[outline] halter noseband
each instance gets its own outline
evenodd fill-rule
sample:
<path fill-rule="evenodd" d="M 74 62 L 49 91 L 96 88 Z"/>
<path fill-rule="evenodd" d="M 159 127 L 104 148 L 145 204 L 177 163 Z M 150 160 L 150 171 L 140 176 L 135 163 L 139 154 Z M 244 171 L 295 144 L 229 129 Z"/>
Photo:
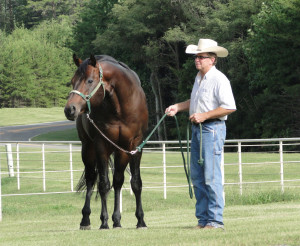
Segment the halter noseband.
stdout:
<path fill-rule="evenodd" d="M 89 115 L 91 112 L 91 105 L 90 100 L 92 97 L 97 91 L 100 87 L 101 85 L 103 88 L 104 95 L 103 99 L 105 96 L 105 86 L 102 80 L 103 76 L 103 72 L 102 68 L 99 63 L 99 73 L 100 79 L 98 84 L 93 90 L 90 94 L 86 95 L 77 90 L 73 90 L 68 94 L 75 93 L 81 96 L 87 103 L 88 108 L 89 112 Z"/>

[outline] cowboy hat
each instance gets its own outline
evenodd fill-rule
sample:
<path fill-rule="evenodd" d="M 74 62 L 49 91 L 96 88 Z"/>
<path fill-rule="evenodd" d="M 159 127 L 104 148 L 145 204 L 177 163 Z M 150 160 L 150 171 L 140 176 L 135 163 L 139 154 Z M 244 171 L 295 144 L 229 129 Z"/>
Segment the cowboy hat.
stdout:
<path fill-rule="evenodd" d="M 188 54 L 209 53 L 208 52 L 216 53 L 215 54 L 219 57 L 226 57 L 228 54 L 228 50 L 218 45 L 216 41 L 209 39 L 199 39 L 198 46 L 196 45 L 188 45 L 185 52 Z"/>

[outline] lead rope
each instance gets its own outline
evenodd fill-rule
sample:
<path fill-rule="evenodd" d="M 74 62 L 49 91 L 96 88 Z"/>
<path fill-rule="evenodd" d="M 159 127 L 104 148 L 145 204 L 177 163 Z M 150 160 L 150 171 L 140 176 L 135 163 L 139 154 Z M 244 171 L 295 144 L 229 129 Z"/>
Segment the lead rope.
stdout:
<path fill-rule="evenodd" d="M 184 168 L 189 188 L 189 193 L 191 200 L 193 197 L 192 187 L 191 182 L 190 167 L 189 140 L 189 132 L 190 124 L 188 121 L 187 128 L 187 163 L 185 160 L 184 153 L 182 145 L 181 138 L 178 121 L 176 115 L 174 115 L 175 120 L 177 129 L 178 136 L 180 147 L 182 157 L 184 165 Z M 120 150 L 128 154 L 133 155 L 141 151 L 144 146 L 164 119 L 167 115 L 167 114 L 164 115 L 157 124 L 148 136 L 136 149 L 132 151 L 128 151 L 122 148 L 113 142 L 101 131 L 87 113 L 87 117 L 90 122 L 98 131 L 103 137 L 115 147 Z M 200 158 L 198 162 L 199 166 L 203 165 L 202 150 L 202 125 L 201 123 L 199 124 L 200 130 Z"/>

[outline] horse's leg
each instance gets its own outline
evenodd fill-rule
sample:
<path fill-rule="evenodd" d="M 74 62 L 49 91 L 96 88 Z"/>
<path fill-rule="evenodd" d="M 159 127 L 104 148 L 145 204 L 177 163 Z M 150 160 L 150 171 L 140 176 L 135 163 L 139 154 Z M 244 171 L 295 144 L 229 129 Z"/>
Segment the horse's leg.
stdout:
<path fill-rule="evenodd" d="M 100 219 L 102 223 L 101 224 L 100 229 L 109 229 L 108 222 L 107 224 L 108 219 L 107 206 L 107 197 L 110 190 L 110 183 L 108 175 L 108 166 L 109 154 L 105 151 L 98 149 L 97 152 L 100 153 L 98 160 L 98 168 L 99 176 L 98 189 L 101 199 L 101 210 Z"/>
<path fill-rule="evenodd" d="M 114 173 L 113 179 L 114 197 L 114 211 L 112 217 L 113 222 L 113 227 L 116 228 L 120 228 L 121 226 L 120 222 L 121 218 L 120 207 L 120 193 L 122 186 L 124 182 L 124 171 L 126 167 L 129 160 L 128 155 L 122 152 L 118 152 L 115 154 L 114 165 L 115 168 Z"/>
<path fill-rule="evenodd" d="M 85 167 L 85 181 L 87 188 L 85 202 L 84 206 L 82 210 L 82 217 L 83 215 L 80 225 L 80 229 L 83 230 L 89 230 L 90 228 L 90 221 L 89 217 L 91 213 L 90 204 L 90 202 L 93 190 L 94 185 L 96 180 L 95 163 L 95 153 L 93 148 L 94 147 L 87 144 L 83 144 L 82 147 L 82 159 L 84 163 Z"/>
<path fill-rule="evenodd" d="M 131 187 L 135 195 L 136 199 L 136 212 L 135 214 L 138 220 L 137 227 L 138 228 L 145 228 L 147 227 L 144 221 L 144 213 L 142 207 L 141 195 L 142 189 L 142 182 L 140 174 L 140 164 L 142 153 L 143 152 L 138 152 L 131 158 L 130 163 L 130 168 L 132 177 L 131 178 Z"/>

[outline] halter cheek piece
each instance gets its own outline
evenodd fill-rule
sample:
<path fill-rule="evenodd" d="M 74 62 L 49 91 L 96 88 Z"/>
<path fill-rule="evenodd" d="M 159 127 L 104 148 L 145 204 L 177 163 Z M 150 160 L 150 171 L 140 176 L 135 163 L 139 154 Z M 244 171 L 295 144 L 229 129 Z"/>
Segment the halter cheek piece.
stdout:
<path fill-rule="evenodd" d="M 73 90 L 68 94 L 74 93 L 80 95 L 87 103 L 88 108 L 89 112 L 88 114 L 92 113 L 91 112 L 91 105 L 90 100 L 92 97 L 97 91 L 100 87 L 101 85 L 103 88 L 104 95 L 103 99 L 105 96 L 105 86 L 102 80 L 103 76 L 103 72 L 102 68 L 99 63 L 99 75 L 100 79 L 98 84 L 93 90 L 90 94 L 86 95 L 77 90 Z"/>

